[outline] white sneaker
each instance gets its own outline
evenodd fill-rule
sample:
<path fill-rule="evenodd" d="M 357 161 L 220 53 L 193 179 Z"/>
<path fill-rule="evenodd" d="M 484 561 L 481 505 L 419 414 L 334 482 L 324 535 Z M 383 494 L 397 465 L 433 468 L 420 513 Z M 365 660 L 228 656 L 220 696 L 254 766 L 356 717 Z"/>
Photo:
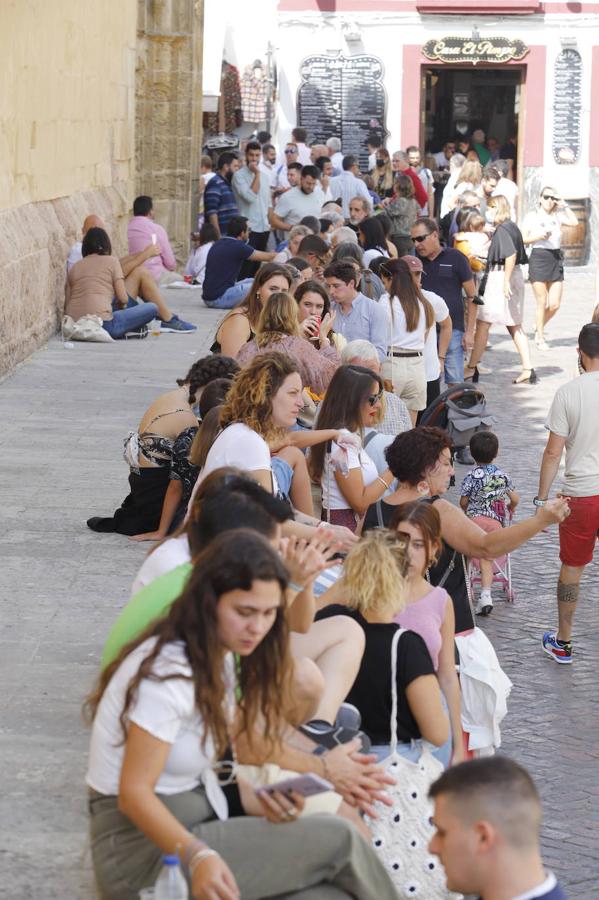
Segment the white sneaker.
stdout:
<path fill-rule="evenodd" d="M 492 599 L 490 595 L 483 596 L 476 600 L 475 605 L 475 615 L 487 616 L 491 613 L 493 608 L 493 604 Z"/>

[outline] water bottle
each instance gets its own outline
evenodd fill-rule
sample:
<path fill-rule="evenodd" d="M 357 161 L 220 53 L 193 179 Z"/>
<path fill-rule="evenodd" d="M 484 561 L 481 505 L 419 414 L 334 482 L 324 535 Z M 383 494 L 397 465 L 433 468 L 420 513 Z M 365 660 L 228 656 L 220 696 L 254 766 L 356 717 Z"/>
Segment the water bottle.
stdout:
<path fill-rule="evenodd" d="M 188 887 L 180 866 L 178 856 L 163 856 L 163 866 L 154 887 L 154 900 L 188 900 L 189 896 Z"/>

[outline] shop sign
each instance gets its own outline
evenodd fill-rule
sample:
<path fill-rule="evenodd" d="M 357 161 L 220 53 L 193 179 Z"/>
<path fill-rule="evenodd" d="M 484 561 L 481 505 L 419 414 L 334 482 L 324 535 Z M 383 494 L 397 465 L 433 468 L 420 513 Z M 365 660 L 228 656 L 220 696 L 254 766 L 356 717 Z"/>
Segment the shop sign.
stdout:
<path fill-rule="evenodd" d="M 512 60 L 521 60 L 528 52 L 530 48 L 521 40 L 504 37 L 492 37 L 475 40 L 468 38 L 449 36 L 427 41 L 422 48 L 423 55 L 428 59 L 447 63 L 470 62 L 474 65 L 480 62 L 489 63 L 506 63 Z"/>

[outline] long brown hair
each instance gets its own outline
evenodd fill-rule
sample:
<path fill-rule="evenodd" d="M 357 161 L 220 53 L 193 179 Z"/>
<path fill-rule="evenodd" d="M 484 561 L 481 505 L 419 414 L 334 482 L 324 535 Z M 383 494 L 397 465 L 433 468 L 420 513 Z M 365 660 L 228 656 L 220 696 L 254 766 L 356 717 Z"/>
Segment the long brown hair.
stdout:
<path fill-rule="evenodd" d="M 223 648 L 218 635 L 217 608 L 221 595 L 234 590 L 250 591 L 255 580 L 277 582 L 280 589 L 280 603 L 273 625 L 254 652 L 238 661 L 237 667 L 239 688 L 239 729 L 246 732 L 250 740 L 252 727 L 259 721 L 261 733 L 272 748 L 276 745 L 284 725 L 280 692 L 289 681 L 292 666 L 288 648 L 289 635 L 284 603 L 288 574 L 278 554 L 263 537 L 249 530 L 239 529 L 219 535 L 198 556 L 186 587 L 165 616 L 154 622 L 140 635 L 125 646 L 114 661 L 102 672 L 94 689 L 86 700 L 85 711 L 89 719 L 94 719 L 105 691 L 117 669 L 127 656 L 149 638 L 156 638 L 155 644 L 145 657 L 127 687 L 124 704 L 119 718 L 125 741 L 127 734 L 127 714 L 138 693 L 140 684 L 144 679 L 163 681 L 186 677 L 179 674 L 160 676 L 153 672 L 155 661 L 166 644 L 182 641 L 192 674 L 188 680 L 193 681 L 196 706 L 205 726 L 202 746 L 210 734 L 220 759 L 229 742 L 225 681 L 223 677 Z"/>
<path fill-rule="evenodd" d="M 283 277 L 288 283 L 289 289 L 291 289 L 292 280 L 289 268 L 284 265 L 270 262 L 262 265 L 256 274 L 248 292 L 235 309 L 241 309 L 245 310 L 252 329 L 255 329 L 263 306 L 259 297 L 259 291 L 270 278 L 276 275 Z"/>
<path fill-rule="evenodd" d="M 393 188 L 394 176 L 390 154 L 385 148 L 379 148 L 376 152 L 376 157 L 386 160 L 384 168 L 376 167 L 374 179 L 377 192 L 390 190 Z"/>
<path fill-rule="evenodd" d="M 220 417 L 222 406 L 218 405 L 209 410 L 203 419 L 192 443 L 189 455 L 189 461 L 200 470 L 204 467 L 209 452 L 221 429 Z"/>
<path fill-rule="evenodd" d="M 265 439 L 278 436 L 279 431 L 272 422 L 272 400 L 288 376 L 299 372 L 296 362 L 292 358 L 282 353 L 273 351 L 256 356 L 235 378 L 232 386 L 222 407 L 220 423 L 223 428 L 232 423 L 243 423 Z"/>
<path fill-rule="evenodd" d="M 335 372 L 319 409 L 317 425 L 319 429 L 334 429 L 345 428 L 352 432 L 362 433 L 363 429 L 361 414 L 362 405 L 366 402 L 371 392 L 373 382 L 377 383 L 381 392 L 383 388 L 383 381 L 379 375 L 367 368 L 356 365 L 342 365 Z M 319 481 L 323 475 L 326 444 L 320 443 L 312 447 L 310 452 L 309 467 L 310 474 L 315 481 Z"/>
<path fill-rule="evenodd" d="M 420 531 L 426 547 L 426 558 L 425 569 L 432 565 L 436 560 L 442 543 L 441 524 L 439 513 L 432 504 L 419 501 L 413 501 L 400 504 L 395 507 L 390 522 L 390 527 L 393 531 L 397 531 L 400 525 L 404 523 L 412 525 Z"/>
<path fill-rule="evenodd" d="M 420 289 L 414 282 L 409 268 L 406 262 L 401 259 L 392 259 L 384 261 L 380 268 L 380 272 L 391 279 L 391 286 L 389 290 L 389 302 L 391 314 L 393 320 L 393 298 L 397 297 L 405 315 L 407 332 L 412 332 L 416 330 L 420 316 L 420 303 L 424 309 L 426 330 L 431 328 L 435 321 L 435 314 L 432 306 Z"/>
<path fill-rule="evenodd" d="M 256 342 L 259 348 L 281 339 L 285 335 L 296 337 L 300 335 L 297 303 L 291 294 L 287 292 L 275 292 L 268 298 L 261 311 L 256 330 Z"/>

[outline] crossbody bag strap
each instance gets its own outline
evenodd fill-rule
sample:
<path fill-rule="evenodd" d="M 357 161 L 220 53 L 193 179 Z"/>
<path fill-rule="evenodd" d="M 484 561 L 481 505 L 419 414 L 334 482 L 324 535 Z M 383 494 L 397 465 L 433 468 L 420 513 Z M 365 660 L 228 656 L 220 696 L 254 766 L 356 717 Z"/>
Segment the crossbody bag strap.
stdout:
<path fill-rule="evenodd" d="M 392 700 L 390 726 L 391 740 L 390 751 L 391 755 L 395 754 L 397 749 L 397 717 L 398 705 L 397 682 L 397 659 L 399 639 L 406 629 L 401 628 L 397 628 L 392 639 L 391 650 L 391 696 Z"/>

